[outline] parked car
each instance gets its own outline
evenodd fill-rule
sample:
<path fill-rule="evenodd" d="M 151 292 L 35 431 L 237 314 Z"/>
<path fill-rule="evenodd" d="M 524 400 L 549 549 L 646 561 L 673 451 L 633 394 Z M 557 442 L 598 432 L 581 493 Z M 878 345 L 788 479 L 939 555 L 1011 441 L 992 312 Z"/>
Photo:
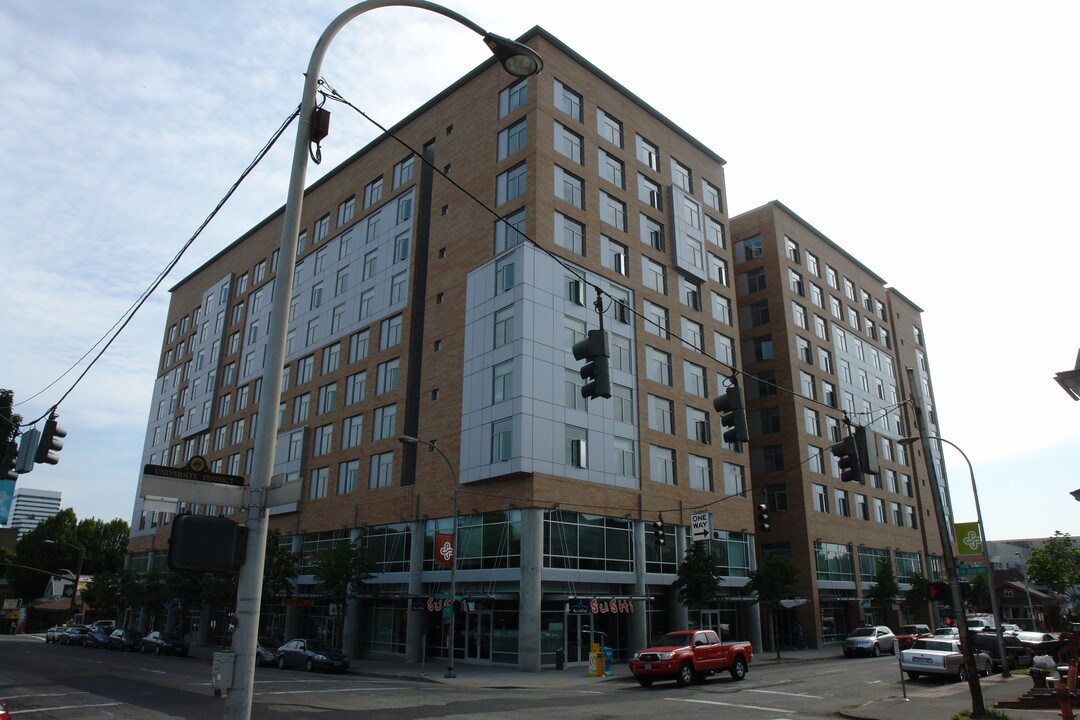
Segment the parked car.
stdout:
<path fill-rule="evenodd" d="M 898 642 L 901 649 L 908 649 L 917 640 L 932 635 L 930 628 L 924 624 L 900 625 L 895 634 Z"/>
<path fill-rule="evenodd" d="M 748 641 L 722 642 L 718 633 L 712 630 L 684 630 L 667 633 L 654 646 L 635 653 L 630 663 L 630 669 L 641 686 L 648 687 L 656 680 L 673 679 L 681 686 L 705 679 L 708 675 L 728 671 L 734 680 L 744 680 L 749 664 L 752 660 L 752 647 Z"/>
<path fill-rule="evenodd" d="M 1065 641 L 1061 640 L 1056 633 L 1038 632 L 1028 632 L 1022 631 L 1015 636 L 1025 645 L 1031 649 L 1036 656 L 1043 655 L 1049 655 L 1056 660 L 1058 651 L 1064 646 Z"/>
<path fill-rule="evenodd" d="M 90 626 L 88 634 L 84 643 L 85 647 L 100 648 L 107 648 L 109 645 L 109 638 L 115 627 L 110 624 L 97 624 Z"/>
<path fill-rule="evenodd" d="M 137 631 L 128 629 L 116 629 L 110 635 L 108 645 L 108 649 L 129 650 L 134 651 L 139 649 L 143 634 Z"/>
<path fill-rule="evenodd" d="M 934 630 L 932 636 L 936 639 L 938 638 L 959 640 L 959 630 L 954 626 L 942 626 Z"/>
<path fill-rule="evenodd" d="M 83 645 L 89 633 L 89 627 L 85 625 L 78 624 L 69 626 L 61 636 L 59 641 L 61 645 Z"/>
<path fill-rule="evenodd" d="M 843 643 L 843 653 L 845 657 L 851 657 L 858 654 L 867 654 L 875 657 L 879 656 L 884 652 L 895 654 L 895 635 L 887 626 L 863 626 L 855 629 L 846 637 Z"/>
<path fill-rule="evenodd" d="M 277 649 L 276 665 L 280 670 L 289 667 L 301 667 L 310 672 L 316 669 L 332 669 L 339 673 L 345 672 L 349 666 L 349 662 L 343 653 L 326 645 L 321 640 L 298 638 L 289 641 Z"/>
<path fill-rule="evenodd" d="M 1019 667 L 1030 667 L 1034 656 L 1032 650 L 1022 643 L 1018 638 L 1013 635 L 1003 633 L 1002 640 L 1005 647 L 1005 652 L 1007 660 L 1007 670 Z M 972 634 L 972 646 L 974 650 L 986 653 L 991 659 L 994 667 L 1001 667 L 1002 664 L 999 651 L 997 631 L 985 631 Z"/>
<path fill-rule="evenodd" d="M 257 666 L 273 666 L 276 662 L 278 649 L 283 644 L 275 639 L 261 636 L 257 638 L 256 659 Z"/>
<path fill-rule="evenodd" d="M 1002 624 L 1003 633 L 1010 634 L 1014 635 L 1018 633 L 1022 630 L 1019 625 L 1007 623 Z"/>
<path fill-rule="evenodd" d="M 905 672 L 911 680 L 916 680 L 922 675 L 933 675 L 950 677 L 960 681 L 966 680 L 967 676 L 959 641 L 941 637 L 933 637 L 917 640 L 910 649 L 902 651 L 900 655 L 901 670 Z M 980 675 L 985 676 L 990 674 L 992 666 L 991 658 L 984 652 L 974 653 L 976 669 Z"/>
<path fill-rule="evenodd" d="M 980 632 L 984 630 L 995 630 L 996 626 L 995 621 L 992 616 L 970 616 L 966 618 L 966 622 L 969 632 Z"/>
<path fill-rule="evenodd" d="M 47 630 L 45 636 L 45 643 L 58 643 L 61 635 L 66 632 L 66 626 L 60 625 L 54 625 Z"/>
<path fill-rule="evenodd" d="M 168 654 L 187 656 L 190 647 L 177 634 L 166 631 L 153 631 L 142 638 L 139 647 L 141 653 L 153 652 L 157 655 Z"/>

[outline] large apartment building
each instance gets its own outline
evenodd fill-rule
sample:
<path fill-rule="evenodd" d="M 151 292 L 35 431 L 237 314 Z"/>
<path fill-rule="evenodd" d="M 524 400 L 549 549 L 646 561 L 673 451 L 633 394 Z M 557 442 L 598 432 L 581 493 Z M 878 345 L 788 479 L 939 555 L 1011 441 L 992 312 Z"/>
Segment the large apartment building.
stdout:
<path fill-rule="evenodd" d="M 744 589 L 756 555 L 747 447 L 722 442 L 711 403 L 738 364 L 739 328 L 722 158 L 541 28 L 520 38 L 544 57 L 543 74 L 514 81 L 493 61 L 481 65 L 391 129 L 416 155 L 388 136 L 379 137 L 312 186 L 306 194 L 293 287 L 274 285 L 282 212 L 276 212 L 173 287 L 143 454 L 146 463 L 180 466 L 199 456 L 216 472 L 243 475 L 250 471 L 257 422 L 278 423 L 275 474 L 302 485 L 302 500 L 271 509 L 271 523 L 301 557 L 295 598 L 263 597 L 262 630 L 279 638 L 333 634 L 338 612 L 313 591 L 312 562 L 319 550 L 342 539 L 357 540 L 369 550 L 379 569 L 361 601 L 345 608 L 345 649 L 433 657 L 446 654 L 447 612 L 437 610 L 452 575 L 436 558 L 435 535 L 459 529 L 457 591 L 466 600 L 455 617 L 457 660 L 534 669 L 554 664 L 560 650 L 569 664 L 586 662 L 589 642 L 600 638 L 624 657 L 657 633 L 693 622 L 720 628 L 730 637 L 760 640 L 759 612 Z M 706 540 L 725 574 L 723 598 L 691 616 L 672 591 L 694 513 L 708 519 Z M 609 342 L 612 398 L 585 400 L 573 345 L 602 323 L 593 303 L 599 298 Z M 132 521 L 131 567 L 161 567 L 172 511 L 145 501 L 141 483 Z M 265 335 L 273 292 L 292 293 L 285 369 L 263 367 Z M 260 407 L 261 380 L 267 372 L 284 372 L 285 391 L 279 408 Z M 895 527 L 896 545 L 918 552 L 917 531 Z M 236 509 L 181 503 L 174 511 L 228 515 Z M 654 523 L 662 520 L 667 543 L 656 542 Z M 444 178 L 445 174 L 484 202 L 480 205 Z"/>
<path fill-rule="evenodd" d="M 930 417 L 929 435 L 938 435 L 920 309 L 883 279 L 781 203 L 775 201 L 731 219 L 739 315 L 741 356 L 744 364 L 754 492 L 770 509 L 771 530 L 758 537 L 759 548 L 791 556 L 797 570 L 798 595 L 808 601 L 781 614 L 778 634 L 785 643 L 797 621 L 810 642 L 839 641 L 859 622 L 896 624 L 910 619 L 916 609 L 906 606 L 885 610 L 865 598 L 883 559 L 891 564 L 903 590 L 909 589 L 912 576 L 941 577 L 943 570 L 939 529 L 926 465 L 919 445 L 908 446 L 898 441 L 917 434 L 906 370 L 912 367 Z M 862 482 L 842 482 L 837 459 L 829 450 L 856 426 L 866 427 L 879 460 L 880 474 L 863 476 Z M 940 457 L 934 457 L 943 497 L 948 498 Z"/>

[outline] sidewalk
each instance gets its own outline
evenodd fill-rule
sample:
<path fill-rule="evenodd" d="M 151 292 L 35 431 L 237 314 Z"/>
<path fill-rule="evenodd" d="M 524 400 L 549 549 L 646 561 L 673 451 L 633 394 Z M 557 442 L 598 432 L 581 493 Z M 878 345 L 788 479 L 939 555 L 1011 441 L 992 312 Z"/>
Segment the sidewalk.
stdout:
<path fill-rule="evenodd" d="M 350 671 L 361 675 L 482 688 L 524 689 L 580 687 L 609 682 L 634 683 L 626 662 L 615 662 L 611 676 L 590 677 L 585 666 L 569 667 L 561 671 L 549 668 L 536 672 L 522 672 L 514 668 L 455 663 L 453 678 L 446 678 L 447 665 L 444 658 L 433 658 L 425 664 L 408 664 L 396 659 L 361 659 L 351 661 Z M 838 716 L 855 720 L 909 720 L 914 717 L 946 720 L 961 710 L 971 710 L 971 700 L 967 684 L 920 681 L 906 683 L 908 699 L 904 698 L 898 672 L 882 681 L 894 684 L 894 696 L 839 711 Z M 775 652 L 755 655 L 748 678 L 753 678 L 754 669 L 796 663 L 843 659 L 840 648 L 832 646 L 820 649 L 782 650 L 778 661 Z M 997 673 L 979 680 L 985 707 L 992 710 L 996 702 L 1017 699 L 1032 687 L 1032 681 L 1025 675 L 1015 675 L 1005 681 Z M 1002 709 L 1011 720 L 1055 720 L 1060 716 L 1056 710 Z"/>

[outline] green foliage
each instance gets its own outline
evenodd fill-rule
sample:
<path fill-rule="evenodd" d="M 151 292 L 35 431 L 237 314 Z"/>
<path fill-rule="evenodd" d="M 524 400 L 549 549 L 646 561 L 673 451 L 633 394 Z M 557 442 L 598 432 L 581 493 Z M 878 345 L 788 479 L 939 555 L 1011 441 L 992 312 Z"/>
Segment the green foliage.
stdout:
<path fill-rule="evenodd" d="M 1080 584 L 1080 548 L 1067 533 L 1056 531 L 1053 537 L 1043 546 L 1032 550 L 1026 565 L 1030 581 L 1034 584 L 1048 588 L 1056 593 L 1063 594 L 1069 589 Z"/>
<path fill-rule="evenodd" d="M 876 601 L 881 607 L 883 618 L 888 616 L 889 608 L 892 600 L 900 595 L 900 589 L 891 562 L 886 557 L 881 557 L 878 561 L 875 576 L 875 585 L 864 590 L 864 595 L 872 601 Z"/>
<path fill-rule="evenodd" d="M 315 561 L 312 572 L 316 591 L 322 598 L 339 606 L 342 610 L 357 596 L 359 588 L 374 575 L 376 568 L 366 548 L 360 547 L 359 542 L 353 543 L 343 539 L 326 549 L 321 551 Z"/>
<path fill-rule="evenodd" d="M 282 595 L 291 596 L 299 558 L 297 554 L 293 553 L 287 549 L 288 543 L 280 532 L 276 530 L 269 530 L 267 536 L 263 580 L 263 598 Z"/>
<path fill-rule="evenodd" d="M 23 419 L 21 415 L 13 413 L 12 409 L 14 402 L 14 393 L 10 390 L 0 388 L 0 442 L 9 442 L 15 439 L 19 426 Z"/>
<path fill-rule="evenodd" d="M 911 587 L 908 591 L 904 593 L 904 602 L 914 613 L 917 621 L 929 624 L 928 596 L 927 589 L 929 582 L 928 578 L 916 572 L 911 577 L 910 583 Z"/>
<path fill-rule="evenodd" d="M 992 606 L 987 576 L 979 574 L 972 577 L 970 581 L 970 588 L 965 598 L 966 611 L 971 612 L 988 613 L 992 611 Z"/>
<path fill-rule="evenodd" d="M 1011 720 L 1010 716 L 998 710 L 992 709 L 986 709 L 984 713 L 978 716 L 984 720 Z M 950 720 L 967 720 L 973 716 L 970 710 L 962 710 L 950 718 Z"/>
<path fill-rule="evenodd" d="M 761 603 L 768 605 L 774 605 L 781 600 L 792 597 L 796 583 L 796 571 L 793 561 L 788 557 L 765 550 L 758 568 L 749 573 L 749 581 L 745 587 L 750 591 L 756 593 Z"/>
<path fill-rule="evenodd" d="M 708 542 L 691 542 L 678 571 L 678 577 L 671 585 L 677 591 L 680 601 L 689 608 L 700 608 L 712 605 L 720 594 L 724 578 L 720 571 L 717 558 L 711 553 Z"/>

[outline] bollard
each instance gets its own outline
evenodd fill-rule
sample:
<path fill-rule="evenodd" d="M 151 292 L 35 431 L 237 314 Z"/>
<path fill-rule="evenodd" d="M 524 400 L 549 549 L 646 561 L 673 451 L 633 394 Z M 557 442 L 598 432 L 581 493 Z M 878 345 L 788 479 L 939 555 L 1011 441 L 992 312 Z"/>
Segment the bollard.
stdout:
<path fill-rule="evenodd" d="M 562 647 L 555 650 L 555 669 L 560 671 L 565 669 L 565 651 Z"/>

